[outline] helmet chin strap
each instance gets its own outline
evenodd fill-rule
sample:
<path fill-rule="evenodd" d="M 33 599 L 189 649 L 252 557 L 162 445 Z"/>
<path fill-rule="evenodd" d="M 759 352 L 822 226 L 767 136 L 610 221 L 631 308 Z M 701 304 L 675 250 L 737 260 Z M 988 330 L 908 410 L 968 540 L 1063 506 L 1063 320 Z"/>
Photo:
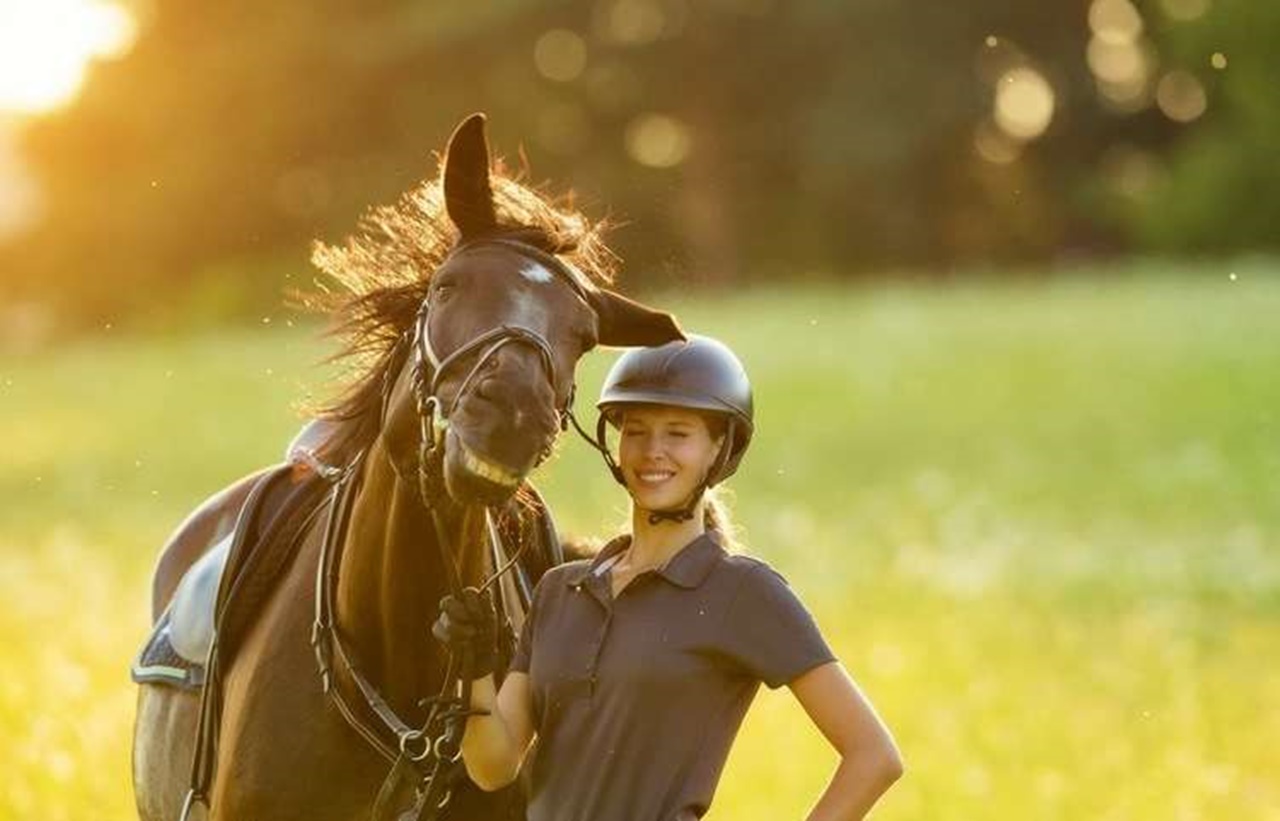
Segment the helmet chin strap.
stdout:
<path fill-rule="evenodd" d="M 664 510 L 647 510 L 647 518 L 650 525 L 656 525 L 667 521 L 678 524 L 693 519 L 698 505 L 707 487 L 708 483 L 704 480 L 690 498 L 689 502 L 681 508 Z"/>

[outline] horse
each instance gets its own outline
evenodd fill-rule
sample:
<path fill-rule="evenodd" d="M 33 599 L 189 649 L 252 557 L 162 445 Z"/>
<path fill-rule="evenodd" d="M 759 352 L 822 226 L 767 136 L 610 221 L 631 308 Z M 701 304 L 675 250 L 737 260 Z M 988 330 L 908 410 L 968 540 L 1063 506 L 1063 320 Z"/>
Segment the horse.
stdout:
<path fill-rule="evenodd" d="M 501 532 L 555 531 L 527 476 L 548 455 L 572 416 L 575 364 L 595 346 L 655 345 L 684 336 L 672 316 L 610 291 L 612 260 L 596 225 L 492 167 L 483 114 L 463 120 L 447 143 L 439 175 L 364 217 L 359 230 L 341 246 L 315 245 L 313 262 L 346 289 L 323 302 L 338 312 L 336 331 L 358 373 L 321 414 L 331 425 L 322 495 L 304 517 L 269 587 L 232 624 L 221 618 L 207 660 L 211 678 L 202 691 L 152 683 L 139 686 L 133 753 L 134 790 L 141 821 L 173 821 L 180 818 L 340 821 L 371 818 L 523 819 L 520 784 L 489 793 L 466 780 L 457 751 L 468 707 L 462 665 L 429 635 L 440 597 L 463 586 L 491 583 L 517 559 L 494 551 Z M 264 475 L 256 474 L 215 496 L 178 528 L 162 552 L 153 584 L 153 611 L 161 616 L 193 573 L 231 539 L 231 522 L 238 517 L 237 536 Z M 557 559 L 552 549 L 528 566 L 532 582 Z"/>

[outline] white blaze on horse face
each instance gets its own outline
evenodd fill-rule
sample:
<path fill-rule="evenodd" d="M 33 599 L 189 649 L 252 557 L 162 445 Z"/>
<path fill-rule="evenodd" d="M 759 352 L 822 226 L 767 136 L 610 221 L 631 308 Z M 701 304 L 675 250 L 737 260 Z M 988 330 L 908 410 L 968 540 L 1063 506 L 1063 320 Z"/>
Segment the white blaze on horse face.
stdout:
<path fill-rule="evenodd" d="M 550 283 L 553 279 L 553 274 L 543 266 L 535 263 L 529 263 L 522 269 L 521 274 L 526 280 L 535 283 Z"/>
<path fill-rule="evenodd" d="M 508 322 L 545 335 L 551 318 L 550 310 L 545 297 L 547 293 L 543 288 L 523 287 L 518 289 L 512 289 L 512 311 Z M 529 263 L 521 271 L 521 275 L 527 282 L 541 286 L 552 283 L 555 275 L 544 267 L 535 263 Z"/>

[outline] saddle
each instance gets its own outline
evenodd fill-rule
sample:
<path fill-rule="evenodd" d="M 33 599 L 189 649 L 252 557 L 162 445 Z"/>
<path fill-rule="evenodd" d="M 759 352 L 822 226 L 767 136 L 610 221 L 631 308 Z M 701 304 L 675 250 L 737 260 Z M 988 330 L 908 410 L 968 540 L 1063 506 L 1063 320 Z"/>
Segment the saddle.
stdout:
<path fill-rule="evenodd" d="M 134 682 L 164 684 L 197 691 L 204 685 L 211 652 L 216 645 L 221 662 L 227 661 L 284 571 L 290 565 L 309 526 L 323 508 L 329 483 L 315 473 L 295 471 L 288 463 L 266 471 L 252 489 L 241 510 L 234 530 L 195 562 L 181 580 L 170 603 L 153 628 L 131 670 Z"/>
<path fill-rule="evenodd" d="M 210 662 L 225 668 L 281 576 L 293 560 L 310 525 L 327 510 L 332 475 L 318 471 L 297 471 L 292 464 L 282 464 L 265 472 L 246 499 L 233 530 L 191 566 L 181 580 L 168 607 L 159 618 L 130 669 L 134 682 L 166 685 L 197 691 L 205 686 Z M 521 490 L 532 516 L 504 516 L 496 538 L 491 540 L 495 568 L 508 561 L 507 546 L 532 538 L 534 549 L 522 555 L 514 573 L 501 578 L 497 600 L 500 617 L 510 624 L 509 636 L 518 636 L 532 595 L 532 583 L 551 567 L 566 560 L 549 508 L 532 485 L 526 484 Z M 519 532 L 532 523 L 534 532 Z"/>

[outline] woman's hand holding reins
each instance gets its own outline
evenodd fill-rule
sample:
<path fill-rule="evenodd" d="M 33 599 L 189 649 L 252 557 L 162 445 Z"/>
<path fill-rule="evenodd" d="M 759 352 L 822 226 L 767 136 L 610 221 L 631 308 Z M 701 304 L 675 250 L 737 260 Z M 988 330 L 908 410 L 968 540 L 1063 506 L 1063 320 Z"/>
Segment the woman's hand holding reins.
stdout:
<path fill-rule="evenodd" d="M 465 666 L 461 674 L 472 679 L 482 678 L 494 672 L 497 664 L 497 620 L 491 593 L 466 586 L 457 596 L 446 595 L 439 602 L 440 614 L 432 628 L 432 634 L 448 648 Z"/>

